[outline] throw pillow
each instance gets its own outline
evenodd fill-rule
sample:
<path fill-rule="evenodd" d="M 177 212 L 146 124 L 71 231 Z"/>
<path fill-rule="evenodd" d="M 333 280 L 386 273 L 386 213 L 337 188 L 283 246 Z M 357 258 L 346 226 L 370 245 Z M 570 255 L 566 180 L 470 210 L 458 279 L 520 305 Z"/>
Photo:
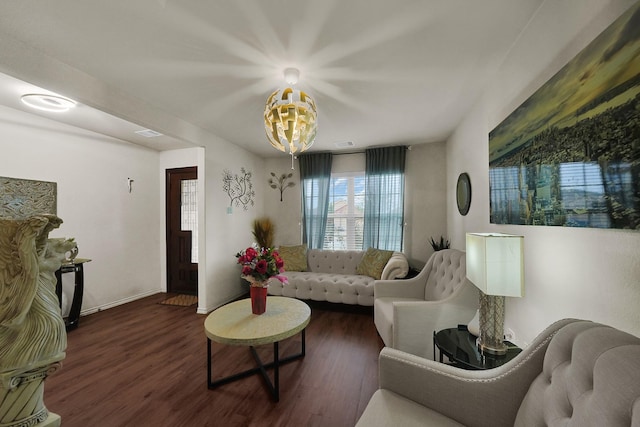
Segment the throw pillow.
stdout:
<path fill-rule="evenodd" d="M 368 248 L 359 264 L 358 265 L 356 271 L 358 274 L 372 277 L 377 280 L 381 279 L 382 271 L 393 254 L 393 251 L 376 249 L 374 248 Z"/>
<path fill-rule="evenodd" d="M 307 271 L 307 245 L 298 245 L 296 246 L 280 246 L 277 251 L 284 262 L 285 271 L 298 271 L 303 272 Z"/>

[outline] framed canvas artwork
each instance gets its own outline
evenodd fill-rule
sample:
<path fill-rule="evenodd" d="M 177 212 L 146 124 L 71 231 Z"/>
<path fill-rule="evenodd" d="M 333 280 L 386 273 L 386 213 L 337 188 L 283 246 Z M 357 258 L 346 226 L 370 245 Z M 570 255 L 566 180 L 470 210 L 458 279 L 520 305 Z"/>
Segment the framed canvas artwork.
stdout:
<path fill-rule="evenodd" d="M 490 217 L 491 223 L 629 229 L 640 230 L 640 1 L 619 18 L 493 130 L 489 134 Z"/>
<path fill-rule="evenodd" d="M 6 217 L 19 219 L 28 217 L 39 214 L 50 214 L 57 215 L 57 184 L 54 182 L 41 181 L 4 177 L 0 177 L 0 217 Z"/>

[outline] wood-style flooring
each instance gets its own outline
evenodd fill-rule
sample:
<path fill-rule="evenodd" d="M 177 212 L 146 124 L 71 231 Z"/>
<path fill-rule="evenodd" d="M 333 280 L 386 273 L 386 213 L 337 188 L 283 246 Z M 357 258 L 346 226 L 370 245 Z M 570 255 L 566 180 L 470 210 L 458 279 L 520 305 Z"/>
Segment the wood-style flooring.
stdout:
<path fill-rule="evenodd" d="M 45 389 L 45 404 L 50 411 L 61 415 L 63 427 L 178 426 L 306 426 L 338 427 L 354 425 L 377 387 L 377 364 L 378 354 L 383 345 L 376 332 L 371 313 L 341 311 L 322 305 L 311 304 L 312 314 L 306 333 L 306 357 L 280 367 L 280 402 L 273 403 L 261 377 L 256 375 L 211 390 L 207 388 L 206 339 L 203 326 L 206 316 L 195 314 L 195 307 L 179 307 L 159 304 L 167 294 L 159 294 L 81 318 L 77 329 L 69 332 L 67 354 L 62 367 L 47 379 Z M 254 367 L 254 362 L 248 347 L 222 345 L 213 343 L 214 379 Z M 280 356 L 285 357 L 300 351 L 300 334 L 280 343 Z M 257 347 L 262 360 L 272 361 L 273 345 Z"/>

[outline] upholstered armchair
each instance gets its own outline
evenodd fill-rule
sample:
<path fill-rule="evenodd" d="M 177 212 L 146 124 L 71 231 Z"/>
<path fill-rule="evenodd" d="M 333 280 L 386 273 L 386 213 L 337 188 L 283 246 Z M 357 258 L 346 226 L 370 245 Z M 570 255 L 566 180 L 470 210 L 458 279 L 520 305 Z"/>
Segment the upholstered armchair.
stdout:
<path fill-rule="evenodd" d="M 464 252 L 454 249 L 446 249 L 434 253 L 420 273 L 414 278 L 403 280 L 384 280 L 376 281 L 374 287 L 374 321 L 378 332 L 386 346 L 427 358 L 433 358 L 433 332 L 471 322 L 478 308 L 479 297 L 477 288 L 466 279 L 466 260 Z"/>
<path fill-rule="evenodd" d="M 497 368 L 483 371 L 468 371 L 388 348 L 381 350 L 379 361 L 379 388 L 372 397 L 356 426 L 360 427 L 405 426 L 531 427 L 562 426 L 597 427 L 640 426 L 640 338 L 610 327 L 584 320 L 566 319 L 550 325 L 526 348 L 512 360 Z"/>

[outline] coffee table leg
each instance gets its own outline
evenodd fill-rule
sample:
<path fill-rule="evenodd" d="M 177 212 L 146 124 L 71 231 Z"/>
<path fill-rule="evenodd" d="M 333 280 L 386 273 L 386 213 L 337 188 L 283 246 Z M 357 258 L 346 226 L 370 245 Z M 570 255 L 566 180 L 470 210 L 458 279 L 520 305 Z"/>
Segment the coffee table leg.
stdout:
<path fill-rule="evenodd" d="M 213 389 L 221 385 L 241 379 L 260 372 L 263 377 L 266 385 L 272 395 L 275 402 L 279 402 L 279 368 L 281 364 L 285 364 L 304 357 L 306 353 L 305 328 L 301 332 L 301 352 L 284 358 L 280 360 L 279 353 L 279 342 L 273 342 L 274 359 L 272 363 L 263 364 L 253 345 L 249 347 L 258 367 L 213 381 L 212 378 L 212 343 L 211 339 L 207 338 L 207 383 L 209 389 Z M 270 380 L 267 369 L 274 368 L 274 377 L 273 382 Z"/>
<path fill-rule="evenodd" d="M 208 337 L 207 340 L 207 382 L 208 388 L 212 388 L 211 373 L 212 373 L 211 358 L 211 352 L 212 354 L 211 347 L 211 341 Z"/>
<path fill-rule="evenodd" d="M 279 343 L 274 341 L 274 399 L 277 403 L 279 400 Z"/>

